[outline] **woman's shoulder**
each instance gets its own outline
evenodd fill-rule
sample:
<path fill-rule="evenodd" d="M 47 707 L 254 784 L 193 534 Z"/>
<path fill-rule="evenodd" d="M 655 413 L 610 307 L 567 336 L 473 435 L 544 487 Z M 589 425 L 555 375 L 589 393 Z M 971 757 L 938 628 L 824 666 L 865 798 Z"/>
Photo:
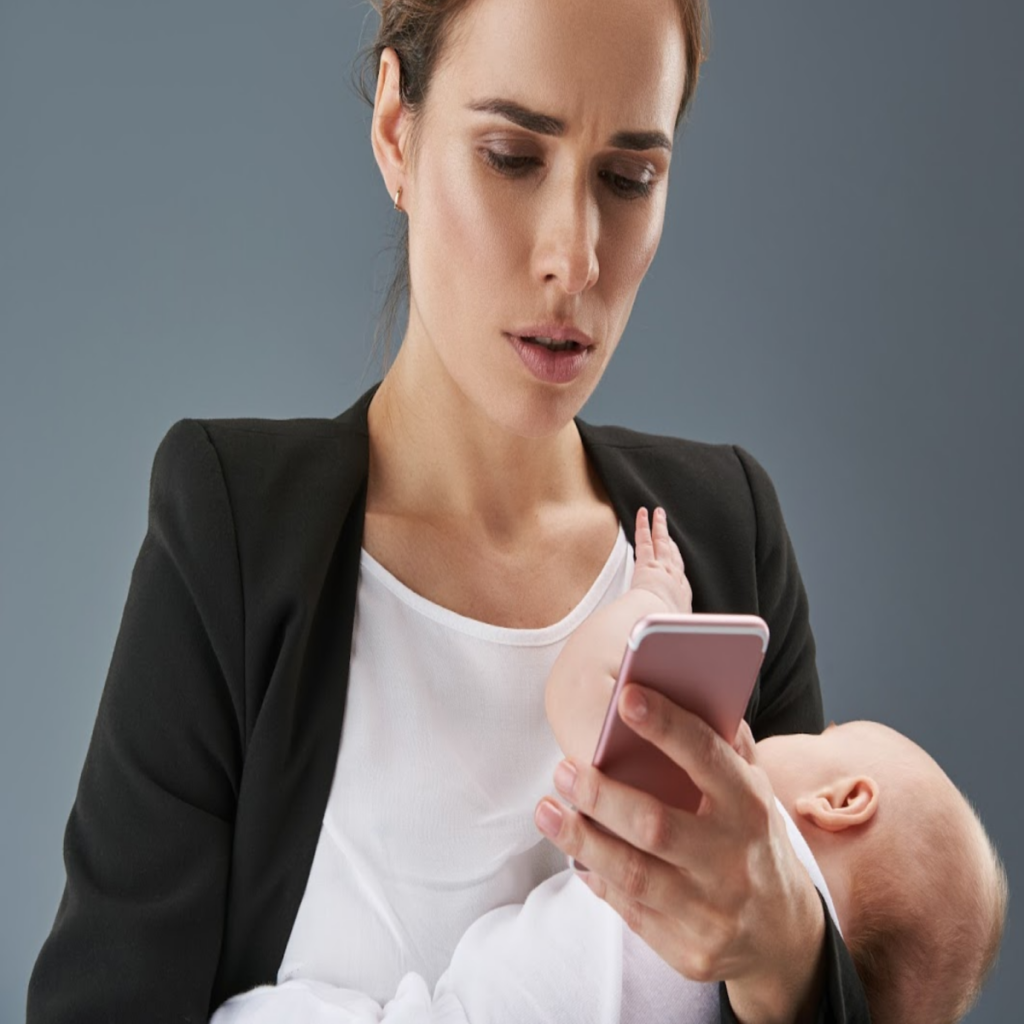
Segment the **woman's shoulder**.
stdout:
<path fill-rule="evenodd" d="M 238 489 L 242 498 L 250 489 L 264 490 L 280 484 L 302 487 L 302 481 L 308 480 L 307 486 L 346 490 L 358 490 L 368 466 L 368 440 L 366 411 L 376 385 L 336 417 L 299 417 L 285 418 L 251 417 L 183 418 L 173 423 L 160 441 L 154 460 L 154 475 L 218 468 L 230 488 Z"/>
<path fill-rule="evenodd" d="M 744 573 L 758 551 L 789 550 L 782 507 L 770 475 L 756 458 L 739 444 L 706 442 L 612 425 L 595 426 L 576 419 L 581 438 L 624 523 L 631 521 L 637 507 L 663 505 L 677 528 L 677 542 L 683 541 L 691 554 L 690 567 L 701 561 L 698 552 L 705 552 L 714 577 L 721 580 L 739 566 Z"/>
<path fill-rule="evenodd" d="M 244 576 L 250 581 L 282 579 L 328 561 L 343 528 L 364 487 L 368 465 L 368 439 L 343 418 L 182 418 L 171 424 L 156 448 L 150 478 L 150 521 L 162 531 L 204 540 L 207 546 L 233 541 Z"/>
<path fill-rule="evenodd" d="M 203 418 L 185 417 L 174 422 L 159 441 L 153 461 L 154 481 L 164 477 L 201 479 L 217 470 L 230 488 L 273 488 L 276 484 L 288 482 L 293 487 L 308 477 L 312 486 L 319 486 L 335 480 L 335 486 L 358 485 L 367 464 L 368 440 L 364 432 L 345 418 Z"/>
<path fill-rule="evenodd" d="M 765 468 L 745 447 L 733 443 L 709 442 L 665 434 L 643 431 L 619 425 L 594 425 L 577 418 L 576 423 L 585 446 L 599 464 L 614 474 L 628 472 L 649 477 L 653 481 L 664 479 L 690 492 L 713 492 L 725 498 L 754 495 L 755 499 L 760 495 L 774 497 L 774 489 Z"/>
<path fill-rule="evenodd" d="M 593 443 L 615 448 L 630 449 L 654 448 L 677 453 L 684 453 L 699 458 L 714 458 L 730 451 L 733 446 L 729 444 L 708 442 L 685 438 L 678 436 L 644 431 L 616 424 L 593 424 L 578 417 L 575 422 L 582 436 Z"/>

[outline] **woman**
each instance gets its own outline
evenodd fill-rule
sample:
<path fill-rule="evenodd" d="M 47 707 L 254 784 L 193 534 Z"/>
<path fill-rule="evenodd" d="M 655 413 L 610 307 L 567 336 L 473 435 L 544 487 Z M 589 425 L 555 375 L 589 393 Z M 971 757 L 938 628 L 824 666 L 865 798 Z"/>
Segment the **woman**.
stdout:
<path fill-rule="evenodd" d="M 149 519 L 65 841 L 68 886 L 30 982 L 28 1024 L 114 1019 L 203 1020 L 230 996 L 263 984 L 336 971 L 380 1001 L 412 962 L 429 978 L 482 909 L 519 899 L 572 855 L 590 866 L 595 888 L 672 968 L 699 980 L 722 979 L 723 1021 L 867 1020 L 857 975 L 812 883 L 781 836 L 769 793 L 741 754 L 680 709 L 654 700 L 642 732 L 719 794 L 713 812 L 700 820 L 678 815 L 580 765 L 568 800 L 623 838 L 605 836 L 568 808 L 542 800 L 558 750 L 543 724 L 544 671 L 579 618 L 614 596 L 628 548 L 623 531 L 641 505 L 666 507 L 692 581 L 695 610 L 758 611 L 770 624 L 772 641 L 747 717 L 755 735 L 821 729 L 823 720 L 805 595 L 770 480 L 745 452 L 587 424 L 576 418 L 610 361 L 662 234 L 673 134 L 694 92 L 701 53 L 702 6 L 690 0 L 574 3 L 398 0 L 383 4 L 371 142 L 386 188 L 408 220 L 409 320 L 399 355 L 383 380 L 335 420 L 179 420 L 154 456 Z M 525 821 L 524 793 L 550 844 Z"/>

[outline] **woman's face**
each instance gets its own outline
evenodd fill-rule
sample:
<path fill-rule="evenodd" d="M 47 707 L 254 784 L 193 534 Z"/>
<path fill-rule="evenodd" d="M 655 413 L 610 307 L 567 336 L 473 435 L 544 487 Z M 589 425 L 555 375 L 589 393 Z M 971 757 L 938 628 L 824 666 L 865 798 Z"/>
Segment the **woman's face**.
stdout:
<path fill-rule="evenodd" d="M 401 204 L 410 219 L 411 320 L 404 344 L 415 346 L 417 370 L 435 371 L 452 381 L 479 413 L 521 436 L 543 436 L 564 427 L 593 392 L 622 335 L 640 284 L 657 250 L 663 225 L 673 129 L 685 81 L 684 40 L 675 0 L 473 0 L 457 21 L 448 58 L 436 69 L 423 113 L 422 132 L 414 166 L 398 168 L 392 179 L 403 185 Z M 593 340 L 572 380 L 551 382 L 532 373 L 509 335 L 551 320 L 570 322 Z M 553 133 L 524 126 L 493 110 L 471 109 L 496 100 L 546 116 Z M 504 158 L 513 161 L 504 171 L 490 162 Z M 646 134 L 631 145 L 622 133 Z"/>

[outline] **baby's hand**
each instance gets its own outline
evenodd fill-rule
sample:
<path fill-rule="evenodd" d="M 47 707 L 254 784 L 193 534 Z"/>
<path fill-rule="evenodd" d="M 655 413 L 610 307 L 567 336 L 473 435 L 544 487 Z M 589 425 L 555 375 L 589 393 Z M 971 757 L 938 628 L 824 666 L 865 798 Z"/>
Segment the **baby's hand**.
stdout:
<path fill-rule="evenodd" d="M 649 524 L 647 509 L 642 506 L 637 512 L 635 543 L 635 563 L 631 587 L 645 589 L 662 598 L 671 613 L 692 613 L 692 591 L 684 570 L 684 564 L 679 548 L 668 533 L 666 515 L 663 508 L 655 508 L 653 532 Z"/>

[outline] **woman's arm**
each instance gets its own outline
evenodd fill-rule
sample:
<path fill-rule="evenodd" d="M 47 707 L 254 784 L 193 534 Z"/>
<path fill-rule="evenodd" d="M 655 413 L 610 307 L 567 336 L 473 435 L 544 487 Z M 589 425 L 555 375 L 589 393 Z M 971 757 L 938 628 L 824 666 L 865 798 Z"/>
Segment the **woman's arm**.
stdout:
<path fill-rule="evenodd" d="M 548 835 L 564 853 L 588 865 L 594 889 L 678 971 L 698 980 L 729 979 L 721 985 L 723 1024 L 791 1024 L 798 1021 L 832 1024 L 868 1022 L 867 1004 L 847 950 L 827 924 L 818 894 L 784 838 L 784 824 L 774 806 L 767 777 L 737 748 L 724 741 L 696 717 L 649 690 L 651 709 L 646 721 L 632 726 L 687 771 L 706 795 L 700 813 L 690 816 L 603 776 L 586 761 L 575 761 L 576 788 L 560 790 L 572 806 L 557 808 L 561 820 Z M 765 471 L 744 451 L 735 449 L 749 485 L 755 535 L 751 569 L 757 586 L 757 610 L 769 624 L 771 637 L 751 718 L 758 738 L 780 732 L 821 731 L 823 719 L 806 596 L 775 493 Z M 642 688 L 630 685 L 621 696 L 619 711 L 628 723 L 627 702 Z M 595 828 L 586 818 L 602 823 L 614 836 Z"/>
<path fill-rule="evenodd" d="M 783 733 L 821 733 L 824 721 L 814 638 L 810 627 L 808 599 L 774 485 L 764 468 L 744 449 L 734 445 L 734 450 L 747 478 L 756 526 L 754 558 L 758 606 L 756 611 L 769 624 L 770 642 L 760 674 L 758 703 L 751 725 L 755 740 Z"/>
<path fill-rule="evenodd" d="M 78 1024 L 111 1020 L 206 1021 L 220 950 L 241 759 L 242 627 L 241 590 L 232 519 L 217 457 L 201 424 L 182 419 L 168 431 L 155 454 L 150 484 L 148 529 L 137 558 L 93 732 L 65 834 L 66 885 L 52 929 L 37 958 L 28 989 L 27 1024 Z"/>
<path fill-rule="evenodd" d="M 749 485 L 756 523 L 755 563 L 759 613 L 768 622 L 772 639 L 761 671 L 758 707 L 751 723 L 754 740 L 785 733 L 821 733 L 824 721 L 814 638 L 810 627 L 808 599 L 774 485 L 764 468 L 744 448 L 733 446 Z M 867 1002 L 849 951 L 822 903 L 816 908 L 802 879 L 804 909 L 812 925 L 803 945 L 787 955 L 794 958 L 776 970 L 773 981 L 724 982 L 721 987 L 722 1024 L 746 1024 L 750 1021 L 788 1018 L 768 1009 L 772 1001 L 786 1003 L 787 974 L 796 963 L 804 963 L 803 977 L 813 976 L 804 988 L 800 1011 L 791 1020 L 827 1024 L 870 1024 Z"/>

